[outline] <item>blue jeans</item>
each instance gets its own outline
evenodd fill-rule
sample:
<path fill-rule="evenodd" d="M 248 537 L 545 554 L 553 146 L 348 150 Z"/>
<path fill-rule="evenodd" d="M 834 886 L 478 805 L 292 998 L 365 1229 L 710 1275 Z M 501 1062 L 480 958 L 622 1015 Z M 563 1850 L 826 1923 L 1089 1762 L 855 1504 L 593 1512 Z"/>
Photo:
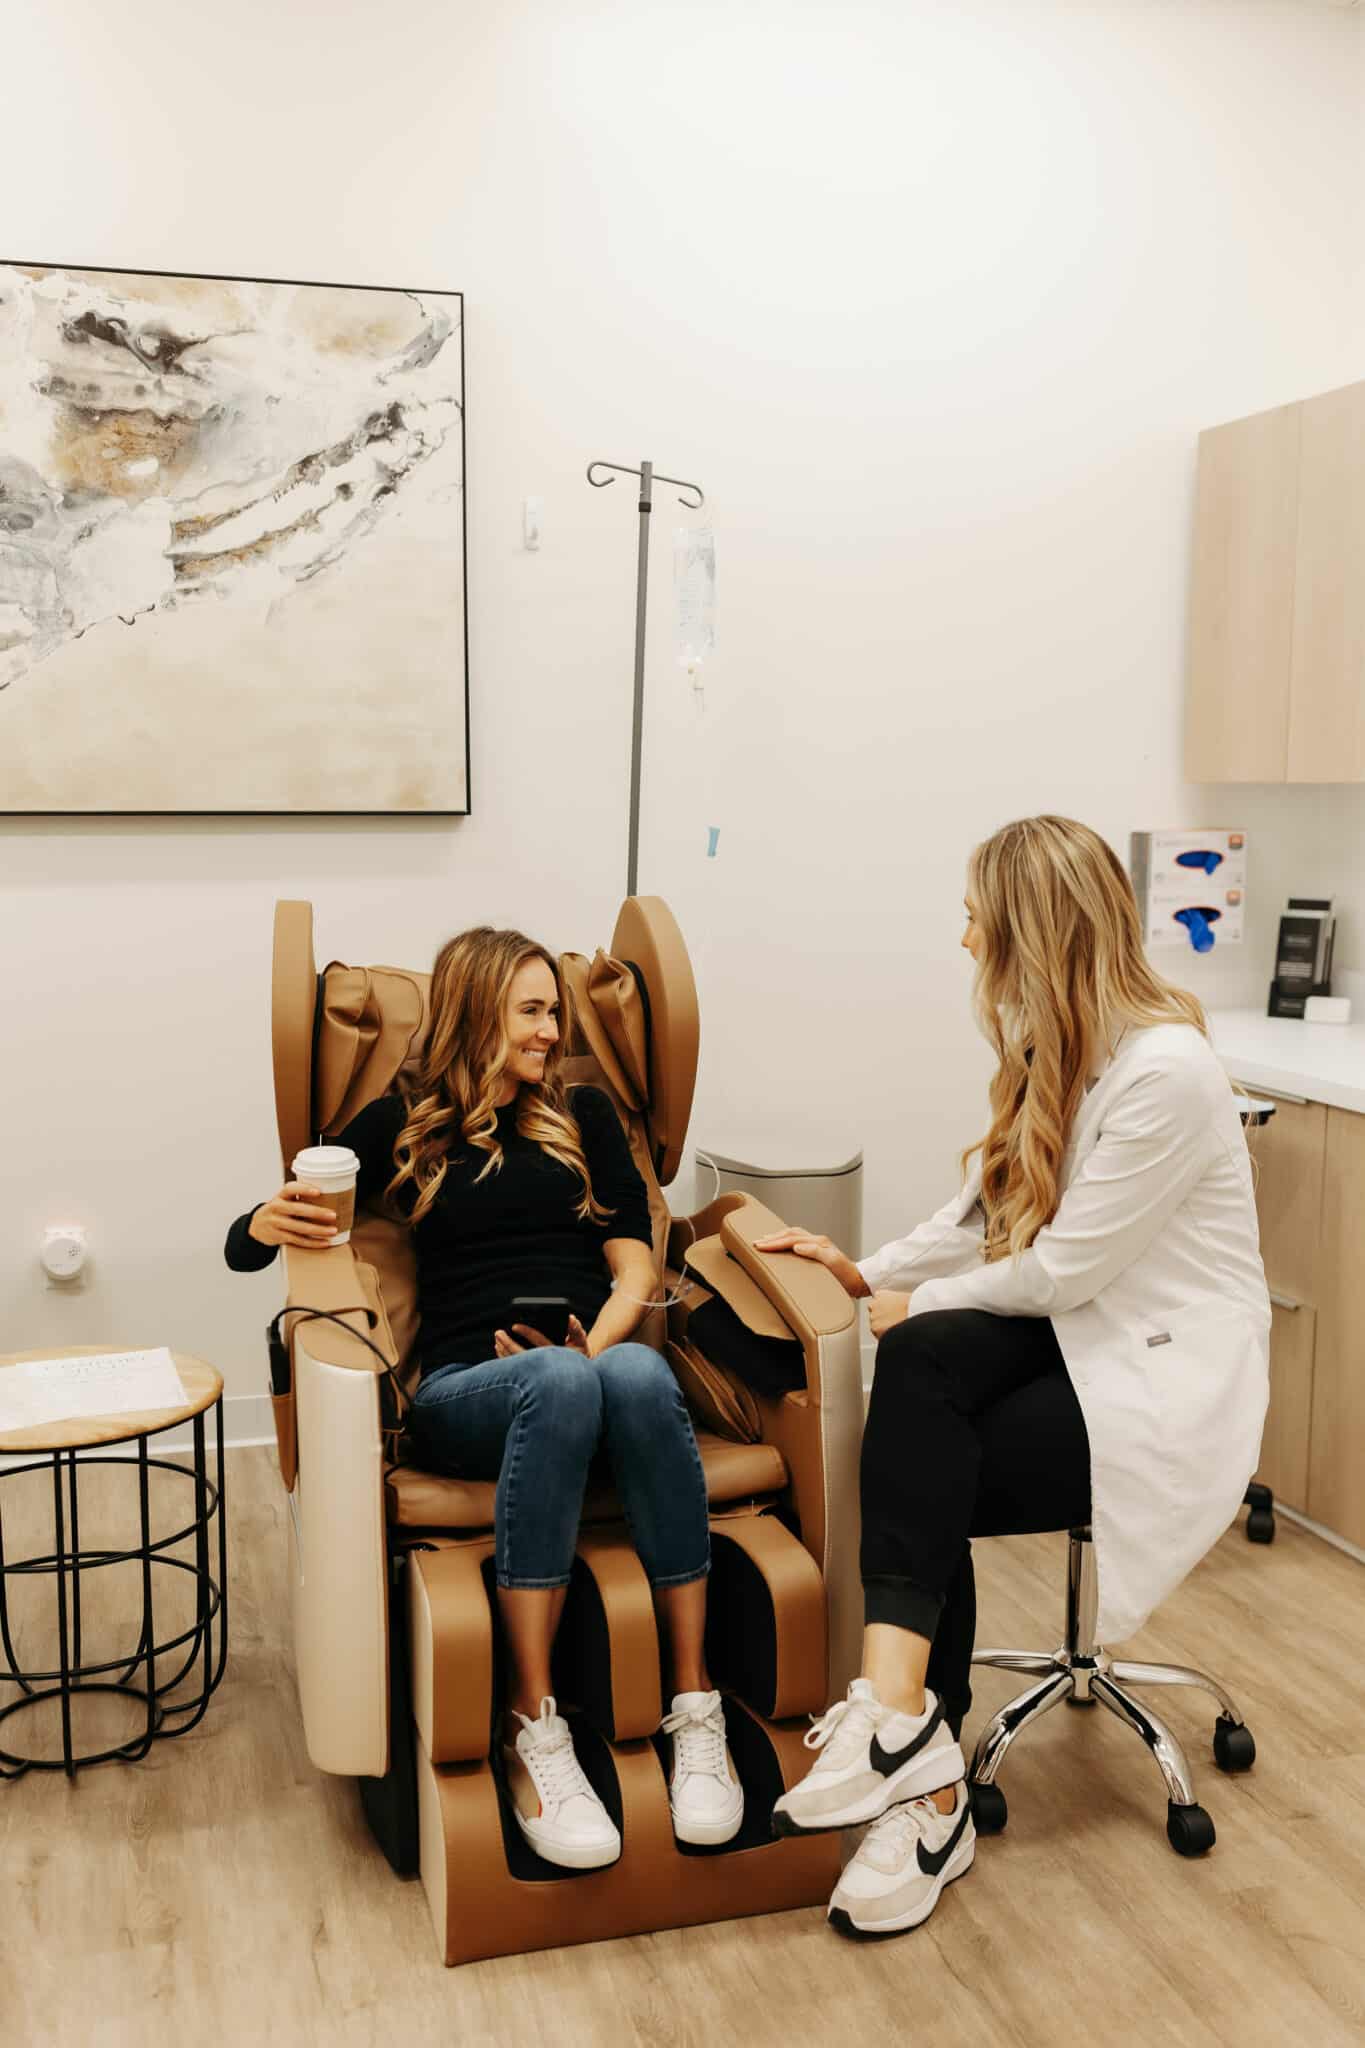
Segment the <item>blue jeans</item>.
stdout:
<path fill-rule="evenodd" d="M 701 1578 L 709 1571 L 709 1522 L 704 1471 L 681 1392 L 663 1356 L 647 1346 L 624 1342 L 590 1359 L 570 1348 L 544 1347 L 474 1366 L 440 1366 L 421 1379 L 408 1425 L 423 1463 L 463 1478 L 495 1478 L 495 1557 L 498 1585 L 507 1588 L 552 1588 L 567 1585 L 576 1545 L 588 1468 L 600 1441 L 605 1446 L 631 1534 L 652 1586 L 669 1587 Z"/>

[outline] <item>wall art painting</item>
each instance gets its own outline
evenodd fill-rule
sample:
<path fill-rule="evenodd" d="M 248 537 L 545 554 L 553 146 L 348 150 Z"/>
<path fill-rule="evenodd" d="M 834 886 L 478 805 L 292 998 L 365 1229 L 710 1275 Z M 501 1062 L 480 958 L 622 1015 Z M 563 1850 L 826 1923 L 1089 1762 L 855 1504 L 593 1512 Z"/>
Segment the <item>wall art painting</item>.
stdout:
<path fill-rule="evenodd" d="M 463 813 L 469 809 L 462 293 L 0 263 L 0 812 L 12 814 Z"/>

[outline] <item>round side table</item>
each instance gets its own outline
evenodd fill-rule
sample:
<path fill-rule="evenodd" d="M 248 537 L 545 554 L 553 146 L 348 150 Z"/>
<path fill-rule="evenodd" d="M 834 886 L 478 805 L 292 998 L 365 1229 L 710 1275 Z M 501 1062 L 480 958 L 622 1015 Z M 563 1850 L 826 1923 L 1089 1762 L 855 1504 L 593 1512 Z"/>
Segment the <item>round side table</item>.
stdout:
<path fill-rule="evenodd" d="M 221 1376 L 213 1367 L 185 1353 L 172 1354 L 187 1397 L 182 1406 L 133 1414 L 75 1418 L 0 1434 L 0 1456 L 38 1452 L 31 1460 L 0 1469 L 0 1688 L 18 1687 L 19 1697 L 0 1709 L 0 1778 L 14 1778 L 29 1770 L 64 1770 L 70 1778 L 82 1766 L 114 1759 L 141 1760 L 153 1741 L 185 1733 L 200 1721 L 224 1671 L 227 1637 L 227 1580 Z M 136 1643 L 129 1653 L 99 1662 L 82 1661 L 82 1577 L 103 1567 L 132 1562 L 141 1566 L 141 1617 Z M 137 1487 L 141 1541 L 131 1549 L 81 1548 L 77 1474 L 91 1464 L 118 1468 Z M 9 1605 L 10 1584 L 29 1574 L 55 1580 L 58 1662 L 54 1670 L 23 1670 L 16 1656 Z M 5 1552 L 3 1501 L 6 1483 L 28 1472 L 51 1470 L 53 1549 L 16 1560 Z M 145 1703 L 145 1726 L 125 1743 L 96 1752 L 72 1751 L 71 1699 L 95 1691 Z M 62 1757 L 45 1759 L 11 1753 L 5 1745 L 10 1718 L 53 1698 L 60 1701 Z M 171 1534 L 153 1540 L 149 1512 L 149 1474 L 152 1469 L 178 1475 L 193 1489 L 191 1518 Z M 189 1574 L 194 1584 L 194 1621 L 188 1628 L 157 1642 L 153 1598 L 157 1577 L 176 1571 Z M 193 1425 L 193 1465 L 149 1454 L 149 1439 L 188 1421 Z M 0 1370 L 37 1359 L 101 1356 L 97 1346 L 0 1354 Z M 205 1416 L 213 1414 L 217 1476 L 210 1482 L 206 1452 Z M 89 1455 L 102 1447 L 135 1443 L 136 1455 Z M 193 1539 L 194 1561 L 169 1555 L 176 1545 Z M 198 1679 L 198 1691 L 172 1701 L 165 1696 Z M 157 1680 L 158 1659 L 174 1659 L 174 1674 Z M 216 1519 L 216 1577 L 211 1570 L 210 1537 Z"/>

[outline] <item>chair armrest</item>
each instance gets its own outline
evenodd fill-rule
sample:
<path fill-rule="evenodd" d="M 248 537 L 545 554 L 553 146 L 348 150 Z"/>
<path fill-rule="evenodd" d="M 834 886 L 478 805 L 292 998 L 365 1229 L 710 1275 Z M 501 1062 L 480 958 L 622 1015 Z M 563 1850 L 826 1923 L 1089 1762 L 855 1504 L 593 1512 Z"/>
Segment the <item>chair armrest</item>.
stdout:
<path fill-rule="evenodd" d="M 796 1336 L 805 1343 L 846 1330 L 857 1319 L 853 1300 L 826 1267 L 788 1252 L 770 1253 L 755 1250 L 755 1240 L 785 1229 L 782 1219 L 756 1201 L 749 1199 L 721 1217 L 719 1234 L 725 1248 L 764 1293 Z"/>
<path fill-rule="evenodd" d="M 292 1318 L 293 1399 L 297 1416 L 297 1480 L 288 1500 L 296 1677 L 309 1756 L 319 1769 L 345 1775 L 381 1776 L 387 1768 L 389 1734 L 387 1545 L 383 1480 L 385 1455 L 381 1410 L 383 1363 L 348 1327 L 300 1313 Z M 290 1310 L 325 1309 L 388 1350 L 387 1322 L 369 1323 L 365 1269 L 348 1244 L 319 1251 L 287 1250 Z"/>
<path fill-rule="evenodd" d="M 787 1440 L 789 1468 L 808 1429 L 798 1427 L 800 1408 L 818 1424 L 818 1464 L 803 1492 L 799 1510 L 803 1543 L 814 1557 L 823 1575 L 828 1609 L 828 1696 L 838 1698 L 858 1668 L 863 1612 L 859 1565 L 858 1474 L 864 1412 L 857 1306 L 826 1267 L 790 1253 L 763 1253 L 754 1242 L 783 1228 L 781 1220 L 761 1204 L 748 1200 L 723 1216 L 718 1229 L 724 1249 L 761 1290 L 802 1343 L 807 1373 L 806 1392 L 787 1395 L 777 1411 L 789 1424 L 777 1433 Z"/>
<path fill-rule="evenodd" d="M 286 1248 L 287 1309 L 303 1312 L 310 1308 L 342 1316 L 343 1321 L 387 1354 L 389 1367 L 396 1368 L 398 1360 L 371 1268 L 356 1259 L 351 1243 L 319 1250 Z M 386 1369 L 368 1343 L 356 1342 L 340 1323 L 320 1320 L 306 1321 L 302 1313 L 292 1330 L 307 1329 L 307 1348 L 313 1357 L 326 1364 L 379 1374 Z"/>

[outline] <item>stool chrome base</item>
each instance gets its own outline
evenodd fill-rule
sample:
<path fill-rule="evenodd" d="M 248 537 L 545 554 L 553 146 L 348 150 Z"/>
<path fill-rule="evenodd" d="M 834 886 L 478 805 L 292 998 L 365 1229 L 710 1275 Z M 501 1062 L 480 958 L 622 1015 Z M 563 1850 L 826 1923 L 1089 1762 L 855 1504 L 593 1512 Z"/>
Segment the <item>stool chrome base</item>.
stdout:
<path fill-rule="evenodd" d="M 1089 1528 L 1070 1531 L 1065 1641 L 1054 1654 L 988 1649 L 975 1652 L 972 1663 L 1029 1675 L 1038 1681 L 998 1710 L 978 1738 L 968 1776 L 978 1831 L 997 1832 L 1006 1824 L 1007 1807 L 994 1779 L 1015 1737 L 1063 1700 L 1076 1707 L 1101 1704 L 1142 1737 L 1160 1769 L 1168 1794 L 1167 1836 L 1180 1854 L 1202 1854 L 1216 1839 L 1213 1822 L 1195 1800 L 1190 1771 L 1183 1750 L 1166 1724 L 1125 1689 L 1130 1685 L 1176 1685 L 1200 1688 L 1215 1697 L 1220 1709 L 1214 1733 L 1214 1757 L 1219 1769 L 1230 1772 L 1248 1769 L 1256 1757 L 1254 1741 L 1231 1697 L 1216 1679 L 1187 1667 L 1113 1660 L 1095 1638 L 1097 1586 Z"/>

